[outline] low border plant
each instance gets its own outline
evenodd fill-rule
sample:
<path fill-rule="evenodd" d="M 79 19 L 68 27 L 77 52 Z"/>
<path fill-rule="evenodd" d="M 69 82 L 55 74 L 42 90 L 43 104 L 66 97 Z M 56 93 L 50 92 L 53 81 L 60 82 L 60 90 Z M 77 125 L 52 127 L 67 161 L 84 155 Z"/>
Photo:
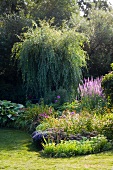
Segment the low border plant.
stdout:
<path fill-rule="evenodd" d="M 48 156 L 51 157 L 70 157 L 80 155 L 84 155 L 88 154 L 99 153 L 99 152 L 111 149 L 112 147 L 111 143 L 106 139 L 106 137 L 98 135 L 99 136 L 93 137 L 89 140 L 83 139 L 85 140 L 77 141 L 75 140 L 71 141 L 73 140 L 67 141 L 60 141 L 62 142 L 56 145 L 55 143 L 49 143 L 43 144 L 44 148 L 43 152 L 42 150 L 42 155 L 48 157 Z"/>

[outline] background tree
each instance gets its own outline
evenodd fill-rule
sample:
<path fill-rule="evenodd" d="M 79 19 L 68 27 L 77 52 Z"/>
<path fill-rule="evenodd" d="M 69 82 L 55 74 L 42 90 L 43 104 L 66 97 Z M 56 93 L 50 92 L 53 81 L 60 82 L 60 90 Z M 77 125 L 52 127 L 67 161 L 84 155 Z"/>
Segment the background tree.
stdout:
<path fill-rule="evenodd" d="M 107 12 L 99 10 L 100 11 L 94 11 L 91 16 L 91 20 L 88 23 L 87 31 L 87 35 L 89 38 L 89 48 L 87 48 L 87 51 L 89 56 L 88 67 L 90 75 L 92 75 L 95 77 L 103 75 L 107 73 L 110 69 L 110 63 L 113 62 L 113 24 L 113 12 Z"/>
<path fill-rule="evenodd" d="M 76 1 L 77 0 L 56 0 L 58 1 L 54 0 L 45 0 L 47 1 L 39 0 L 41 1 L 36 0 L 33 2 L 33 0 L 31 1 L 32 3 L 28 3 L 29 13 L 30 11 L 30 17 L 31 15 L 33 19 L 38 22 L 39 19 L 44 20 L 42 19 L 46 19 L 46 20 L 54 18 L 54 24 L 57 25 L 61 25 L 63 20 L 67 20 L 66 21 L 70 19 L 71 15 L 74 11 L 74 13 L 79 13 L 79 9 L 77 4 Z"/>
<path fill-rule="evenodd" d="M 99 10 L 110 11 L 112 8 L 111 4 L 107 1 L 109 0 L 78 0 L 77 2 L 80 9 L 83 14 L 83 16 L 88 18 L 89 20 L 90 18 L 90 14 L 92 10 Z"/>
<path fill-rule="evenodd" d="M 75 17 L 75 15 L 73 15 L 70 21 L 69 25 L 72 27 L 76 27 L 77 31 L 86 34 L 84 35 L 88 38 L 89 42 L 84 44 L 84 50 L 88 52 L 89 58 L 87 61 L 87 70 L 89 71 L 84 70 L 84 75 L 87 76 L 92 76 L 96 77 L 101 76 L 109 72 L 110 68 L 110 63 L 112 63 L 113 61 L 113 28 L 112 30 L 113 24 L 113 11 L 93 10 L 90 16 L 90 20 L 87 20 L 87 18 L 81 17 Z"/>
<path fill-rule="evenodd" d="M 26 6 L 27 8 L 26 4 L 27 5 L 26 3 L 28 3 L 24 0 L 0 0 L 0 15 L 7 14 L 11 14 L 16 13 L 20 14 L 18 13 L 23 10 L 24 11 L 28 10 L 27 9 Z"/>
<path fill-rule="evenodd" d="M 14 43 L 19 41 L 18 35 L 26 30 L 25 28 L 23 30 L 23 27 L 31 26 L 31 21 L 27 19 L 23 16 L 19 16 L 16 14 L 9 14 L 11 15 L 6 15 L 3 17 L 1 17 L 1 24 L 2 22 L 0 29 L 0 95 L 1 99 L 5 99 L 15 101 L 15 99 L 18 103 L 20 96 L 18 92 L 19 88 L 18 86 L 21 84 L 21 76 L 18 72 L 18 70 L 17 65 L 15 61 L 11 60 L 11 50 L 13 46 Z M 17 92 L 18 94 L 18 95 L 16 94 Z M 22 96 L 23 98 L 23 95 Z"/>

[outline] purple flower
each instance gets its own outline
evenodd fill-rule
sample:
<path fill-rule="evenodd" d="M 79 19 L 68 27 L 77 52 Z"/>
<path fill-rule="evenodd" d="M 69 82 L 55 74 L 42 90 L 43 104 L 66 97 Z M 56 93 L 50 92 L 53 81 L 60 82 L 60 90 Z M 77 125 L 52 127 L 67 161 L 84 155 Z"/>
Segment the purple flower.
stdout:
<path fill-rule="evenodd" d="M 75 112 L 71 112 L 71 115 L 75 114 Z"/>
<path fill-rule="evenodd" d="M 57 98 L 60 99 L 60 96 L 58 94 Z"/>
<path fill-rule="evenodd" d="M 55 100 L 55 103 L 59 102 L 57 101 L 59 100 Z"/>

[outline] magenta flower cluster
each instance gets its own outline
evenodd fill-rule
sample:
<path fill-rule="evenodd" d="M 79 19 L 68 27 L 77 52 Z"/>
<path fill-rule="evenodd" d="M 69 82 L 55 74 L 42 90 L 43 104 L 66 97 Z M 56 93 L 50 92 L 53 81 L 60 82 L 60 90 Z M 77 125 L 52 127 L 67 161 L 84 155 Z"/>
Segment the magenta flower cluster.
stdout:
<path fill-rule="evenodd" d="M 103 91 L 101 85 L 102 78 L 99 78 L 99 77 L 95 79 L 93 79 L 93 76 L 91 79 L 87 78 L 89 79 L 84 79 L 84 81 L 83 85 L 79 85 L 79 90 L 81 98 L 82 97 L 87 97 L 85 96 L 91 97 L 98 96 L 103 97 Z"/>
<path fill-rule="evenodd" d="M 46 118 L 50 117 L 45 113 L 41 113 L 40 115 L 39 113 L 39 117 Z"/>

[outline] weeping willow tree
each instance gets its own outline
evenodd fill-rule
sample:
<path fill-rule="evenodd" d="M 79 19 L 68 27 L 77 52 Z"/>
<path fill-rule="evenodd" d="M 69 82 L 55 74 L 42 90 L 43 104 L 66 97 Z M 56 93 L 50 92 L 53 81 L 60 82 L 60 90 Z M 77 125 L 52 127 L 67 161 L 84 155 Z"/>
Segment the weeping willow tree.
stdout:
<path fill-rule="evenodd" d="M 27 94 L 31 93 L 35 95 L 38 98 L 43 97 L 43 98 L 48 96 L 52 91 L 56 91 L 60 88 L 62 88 L 66 90 L 69 96 L 74 92 L 74 94 L 76 94 L 78 85 L 81 79 L 82 73 L 81 68 L 86 65 L 86 53 L 82 50 L 83 43 L 85 40 L 82 34 L 77 33 L 74 29 L 72 30 L 64 28 L 63 29 L 59 29 L 55 27 L 53 27 L 49 24 L 46 22 L 41 22 L 39 27 L 34 28 L 36 29 L 29 29 L 29 31 L 23 35 L 22 41 L 18 43 L 15 44 L 13 48 L 13 54 L 16 54 L 16 56 L 19 60 L 19 67 L 21 70 L 24 83 L 26 88 L 26 92 Z"/>

